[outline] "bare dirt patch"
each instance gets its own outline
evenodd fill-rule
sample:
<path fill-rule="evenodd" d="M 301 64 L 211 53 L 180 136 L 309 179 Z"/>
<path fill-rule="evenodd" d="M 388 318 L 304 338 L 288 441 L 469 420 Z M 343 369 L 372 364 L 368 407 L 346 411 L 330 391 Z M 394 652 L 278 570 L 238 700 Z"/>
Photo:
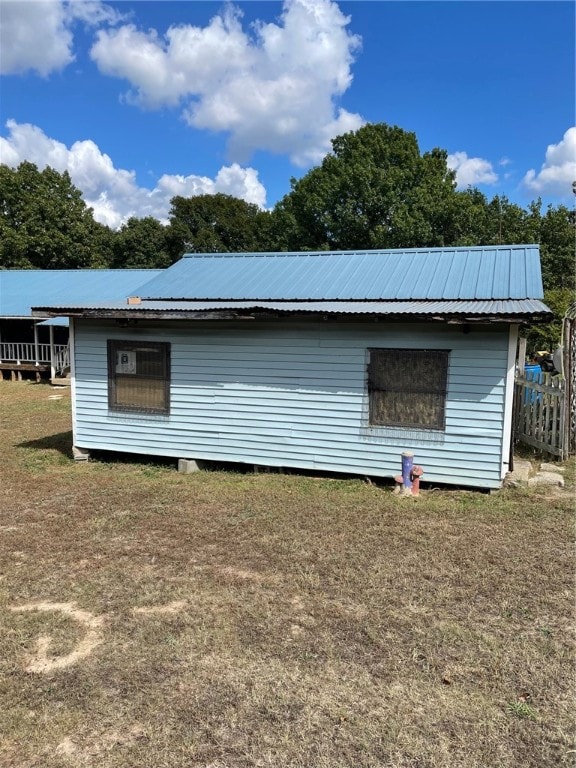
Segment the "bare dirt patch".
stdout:
<path fill-rule="evenodd" d="M 425 492 L 410 505 L 387 489 L 351 480 L 210 471 L 181 476 L 171 467 L 142 461 L 72 462 L 69 395 L 50 401 L 46 386 L 4 383 L 0 388 L 0 529 L 0 765 L 4 768 L 209 768 L 545 768 L 573 764 L 574 594 L 573 527 L 574 471 L 566 468 L 566 490 L 509 488 L 494 496 L 456 491 Z M 90 635 L 102 641 L 89 653 L 46 674 L 30 674 L 25 667 L 70 658 Z"/>
<path fill-rule="evenodd" d="M 140 724 L 135 724 L 123 731 L 118 731 L 113 729 L 100 733 L 88 743 L 81 740 L 76 741 L 71 737 L 66 737 L 54 748 L 54 755 L 63 757 L 68 760 L 71 765 L 92 764 L 103 755 L 107 753 L 118 752 L 118 748 L 129 747 L 141 741 L 146 740 L 146 731 Z"/>
<path fill-rule="evenodd" d="M 141 607 L 133 608 L 133 613 L 143 615 L 151 615 L 176 614 L 181 613 L 188 603 L 184 600 L 177 600 L 164 605 Z"/>
<path fill-rule="evenodd" d="M 87 611 L 78 609 L 74 603 L 34 602 L 18 606 L 9 606 L 10 610 L 16 612 L 59 612 L 79 623 L 86 629 L 85 635 L 70 653 L 56 657 L 49 657 L 49 651 L 53 639 L 48 635 L 42 635 L 36 639 L 36 651 L 28 655 L 28 662 L 25 667 L 27 672 L 46 673 L 63 669 L 77 663 L 90 655 L 96 647 L 100 645 L 104 639 L 102 630 L 104 621 L 103 616 L 95 616 Z"/>
<path fill-rule="evenodd" d="M 237 568 L 229 566 L 224 566 L 217 569 L 223 576 L 248 582 L 261 583 L 266 580 L 265 575 L 257 572 L 241 568 Z"/>

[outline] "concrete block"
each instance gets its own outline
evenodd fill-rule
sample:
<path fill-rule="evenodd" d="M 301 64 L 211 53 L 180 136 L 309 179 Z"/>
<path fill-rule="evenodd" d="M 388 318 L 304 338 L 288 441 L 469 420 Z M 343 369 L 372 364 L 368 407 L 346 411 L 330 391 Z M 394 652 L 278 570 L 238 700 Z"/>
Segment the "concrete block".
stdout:
<path fill-rule="evenodd" d="M 547 486 L 564 487 L 564 478 L 560 473 L 554 472 L 538 472 L 536 475 L 528 480 L 528 486 Z"/>
<path fill-rule="evenodd" d="M 514 461 L 514 470 L 508 474 L 507 480 L 508 484 L 517 485 L 527 483 L 532 473 L 532 466 L 529 461 L 515 458 Z"/>
<path fill-rule="evenodd" d="M 196 461 L 192 459 L 184 459 L 182 458 L 178 460 L 178 472 L 186 474 L 193 473 L 201 470 L 200 469 Z"/>
<path fill-rule="evenodd" d="M 544 462 L 540 464 L 540 470 L 538 471 L 545 472 L 557 472 L 562 473 L 565 471 L 565 467 L 552 463 Z"/>
<path fill-rule="evenodd" d="M 90 452 L 86 449 L 80 448 L 76 446 L 72 446 L 73 457 L 75 461 L 87 461 L 90 457 Z"/>

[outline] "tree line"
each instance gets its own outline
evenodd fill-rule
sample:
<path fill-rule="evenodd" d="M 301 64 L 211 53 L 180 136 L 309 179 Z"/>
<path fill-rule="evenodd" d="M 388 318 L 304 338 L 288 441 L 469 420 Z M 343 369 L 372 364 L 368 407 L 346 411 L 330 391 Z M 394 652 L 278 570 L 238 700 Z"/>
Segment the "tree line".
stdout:
<path fill-rule="evenodd" d="M 524 208 L 499 195 L 489 199 L 477 189 L 456 190 L 455 173 L 448 168 L 446 150 L 436 149 L 421 154 L 415 134 L 382 123 L 368 125 L 334 139 L 332 152 L 300 179 L 291 179 L 291 190 L 269 211 L 225 194 L 173 197 L 167 226 L 152 217 L 130 218 L 116 231 L 94 220 L 93 214 L 67 172 L 60 173 L 49 167 L 41 171 L 32 163 L 24 162 L 14 169 L 0 164 L 0 268 L 41 269 L 110 268 L 165 268 L 176 261 L 186 252 L 244 252 L 431 247 L 526 243 L 540 243 L 545 300 L 556 314 L 556 323 L 532 334 L 534 344 L 544 347 L 556 344 L 559 319 L 573 298 L 575 287 L 575 212 L 564 205 L 543 207 L 539 199 Z"/>

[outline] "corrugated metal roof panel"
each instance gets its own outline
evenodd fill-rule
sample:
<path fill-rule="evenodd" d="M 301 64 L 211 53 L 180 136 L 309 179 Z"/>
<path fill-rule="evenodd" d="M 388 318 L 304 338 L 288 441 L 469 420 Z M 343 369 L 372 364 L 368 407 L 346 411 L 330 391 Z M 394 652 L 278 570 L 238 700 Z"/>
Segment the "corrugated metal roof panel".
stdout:
<path fill-rule="evenodd" d="M 136 305 L 129 305 L 125 302 L 69 307 L 56 306 L 50 307 L 50 311 L 75 314 L 82 312 L 97 312 L 103 315 L 120 312 L 187 313 L 217 311 L 265 311 L 295 313 L 348 314 L 412 315 L 431 316 L 457 315 L 470 316 L 529 316 L 550 314 L 548 307 L 539 300 L 524 299 L 522 300 L 497 300 L 463 301 L 446 300 L 434 301 L 305 301 L 301 302 L 285 301 L 173 301 L 145 300 Z M 46 307 L 39 307 L 38 311 L 46 310 Z"/>
<path fill-rule="evenodd" d="M 79 270 L 0 270 L 0 317 L 31 317 L 31 306 L 54 304 L 68 305 L 73 302 L 83 303 L 99 301 L 106 302 L 124 298 L 133 293 L 145 282 L 160 275 L 163 270 L 115 269 L 81 269 Z"/>
<path fill-rule="evenodd" d="M 494 251 L 486 250 L 483 258 L 479 266 L 475 288 L 474 298 L 480 298 L 484 296 L 491 295 L 493 291 L 495 263 L 496 256 Z"/>
<path fill-rule="evenodd" d="M 543 295 L 537 244 L 502 246 L 333 252 L 210 254 L 188 254 L 158 277 L 139 288 L 142 298 L 160 299 L 217 300 L 401 300 L 541 299 Z"/>

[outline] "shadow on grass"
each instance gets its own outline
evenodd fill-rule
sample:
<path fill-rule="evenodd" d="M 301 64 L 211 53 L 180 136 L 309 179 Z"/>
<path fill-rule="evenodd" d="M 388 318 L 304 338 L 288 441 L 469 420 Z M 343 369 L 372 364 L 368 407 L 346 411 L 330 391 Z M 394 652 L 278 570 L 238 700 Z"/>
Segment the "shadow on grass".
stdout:
<path fill-rule="evenodd" d="M 355 475 L 317 470 L 309 470 L 297 468 L 268 466 L 251 463 L 203 459 L 196 458 L 195 460 L 200 470 L 215 473 L 222 472 L 236 474 L 290 474 L 315 478 L 336 479 L 359 479 Z M 176 468 L 178 464 L 178 459 L 174 457 L 133 453 L 118 451 L 90 450 L 91 458 L 111 465 L 119 463 L 145 466 L 149 465 L 160 467 Z"/>
<path fill-rule="evenodd" d="M 195 459 L 200 470 L 205 473 L 221 473 L 243 475 L 289 475 L 316 480 L 331 480 L 340 482 L 351 481 L 365 481 L 366 477 L 348 473 L 326 471 L 318 469 L 312 469 L 270 466 L 248 463 L 217 460 L 201 459 Z M 161 469 L 176 470 L 178 465 L 178 459 L 174 457 L 130 453 L 117 451 L 91 450 L 90 455 L 91 459 L 101 462 L 110 466 L 125 464 L 137 466 L 143 469 L 157 470 Z M 394 483 L 388 478 L 370 477 L 371 484 L 387 488 L 392 487 Z"/>
<path fill-rule="evenodd" d="M 49 450 L 55 450 L 59 452 L 67 458 L 73 459 L 72 446 L 73 438 L 71 429 L 70 431 L 63 432 L 37 439 L 27 441 L 17 444 L 17 447 L 44 451 Z"/>

